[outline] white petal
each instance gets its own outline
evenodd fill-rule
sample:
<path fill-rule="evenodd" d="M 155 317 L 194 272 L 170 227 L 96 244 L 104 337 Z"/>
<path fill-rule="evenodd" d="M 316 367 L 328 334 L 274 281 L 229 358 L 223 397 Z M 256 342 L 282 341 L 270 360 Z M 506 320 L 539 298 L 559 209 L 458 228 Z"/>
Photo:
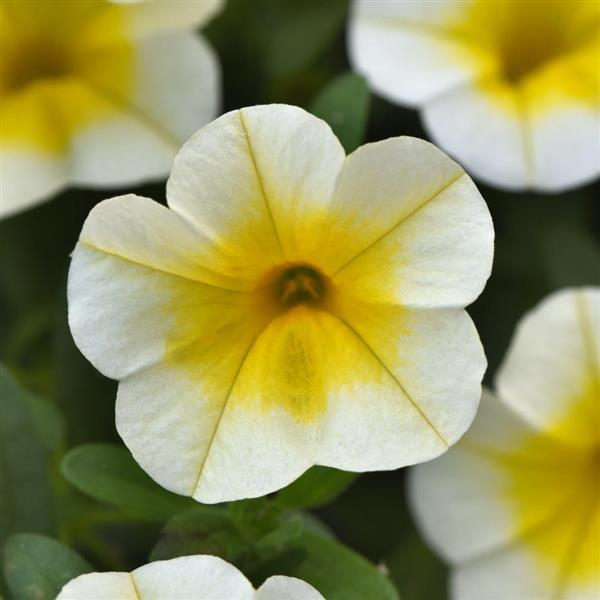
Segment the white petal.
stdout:
<path fill-rule="evenodd" d="M 165 1 L 145 0 L 138 1 L 124 0 L 109 0 L 120 6 L 121 14 L 126 21 L 128 35 L 135 37 L 144 37 L 153 35 L 164 31 L 185 29 L 192 30 L 199 28 L 205 24 L 220 12 L 225 4 L 225 0 L 196 0 L 192 1 L 186 0 L 182 1 L 174 0 Z"/>
<path fill-rule="evenodd" d="M 158 598 L 166 600 L 201 599 L 214 599 L 251 600 L 255 594 L 249 581 L 232 565 L 218 557 L 203 555 L 181 557 L 169 560 L 152 562 L 137 569 L 131 574 L 141 599 L 148 598 Z"/>
<path fill-rule="evenodd" d="M 56 600 L 113 600 L 117 598 L 120 600 L 140 600 L 136 592 L 132 578 L 129 573 L 111 572 L 106 573 L 91 573 L 82 575 L 70 581 L 63 587 Z"/>
<path fill-rule="evenodd" d="M 176 159 L 167 187 L 168 204 L 196 225 L 199 230 L 205 231 L 219 244 L 226 244 L 238 264 L 238 269 L 269 267 L 266 257 L 293 259 L 314 244 L 317 236 L 315 223 L 322 219 L 344 156 L 343 149 L 327 125 L 299 108 L 283 105 L 270 105 L 253 107 L 227 113 L 197 133 L 182 149 Z"/>
<path fill-rule="evenodd" d="M 531 119 L 530 132 L 533 158 L 534 180 L 533 184 L 536 189 L 548 192 L 558 192 L 584 184 L 596 178 L 600 173 L 600 109 L 575 102 L 569 102 L 550 110 L 545 111 Z"/>
<path fill-rule="evenodd" d="M 238 294 L 220 288 L 221 278 L 196 261 L 206 246 L 201 237 L 179 216 L 151 200 L 131 195 L 107 200 L 93 209 L 84 225 L 79 242 L 73 254 L 68 283 L 69 315 L 70 328 L 80 350 L 102 372 L 109 377 L 120 378 L 134 371 L 152 364 L 163 358 L 177 327 L 180 338 L 170 346 L 181 346 L 191 341 L 184 336 L 195 334 L 193 309 L 208 303 L 211 307 L 219 301 L 227 302 Z M 186 318 L 185 328 L 176 317 L 188 306 L 193 316 Z"/>
<path fill-rule="evenodd" d="M 35 205 L 64 187 L 68 178 L 68 165 L 62 157 L 40 152 L 12 149 L 7 149 L 3 147 L 1 151 L 0 184 L 0 218 L 5 218 Z"/>
<path fill-rule="evenodd" d="M 422 113 L 425 125 L 433 140 L 458 160 L 468 172 L 486 182 L 498 187 L 515 190 L 522 189 L 530 185 L 533 170 L 529 135 L 519 97 L 512 87 L 497 80 L 490 79 L 463 86 L 433 99 L 424 106 Z"/>
<path fill-rule="evenodd" d="M 463 306 L 471 302 L 479 295 L 490 272 L 493 252 L 493 227 L 487 207 L 471 180 L 458 165 L 431 144 L 415 138 L 395 138 L 364 146 L 347 158 L 338 181 L 330 213 L 329 230 L 325 232 L 319 259 L 325 270 L 333 275 L 333 282 L 344 293 L 350 293 L 372 303 L 396 303 L 418 307 Z"/>
<path fill-rule="evenodd" d="M 452 31 L 452 24 L 457 21 L 468 4 L 454 1 L 434 2 L 379 2 L 371 0 L 358 0 L 355 4 L 349 30 L 349 45 L 350 57 L 354 67 L 366 76 L 375 90 L 388 99 L 404 104 L 417 105 L 494 70 L 496 66 L 493 56 L 475 50 Z"/>
<path fill-rule="evenodd" d="M 443 457 L 412 469 L 409 490 L 410 505 L 420 527 L 431 544 L 451 563 L 461 563 L 509 544 L 527 532 L 533 530 L 558 511 L 571 496 L 570 483 L 576 483 L 565 476 L 564 465 L 566 460 L 563 448 L 541 438 L 521 457 L 513 456 L 537 433 L 489 393 L 484 395 L 475 421 L 461 442 Z M 517 507 L 511 504 L 510 491 L 514 485 L 512 478 L 515 473 L 520 477 L 526 477 L 531 487 L 532 505 L 541 500 L 536 506 Z M 573 479 L 580 473 L 572 463 Z M 527 513 L 514 513 L 515 509 L 525 509 Z"/>
<path fill-rule="evenodd" d="M 600 418 L 598 407 L 598 375 L 600 360 L 600 289 L 596 288 L 562 290 L 550 296 L 521 320 L 504 362 L 497 375 L 497 387 L 500 397 L 518 414 L 547 434 L 577 446 L 589 446 L 597 443 Z"/>
<path fill-rule="evenodd" d="M 346 360 L 353 365 L 354 376 L 344 375 L 344 384 L 330 392 L 317 463 L 353 471 L 365 471 L 397 468 L 430 459 L 442 453 L 462 435 L 474 417 L 481 392 L 481 380 L 485 367 L 485 358 L 476 332 L 468 316 L 462 311 L 420 311 L 364 305 L 362 309 L 345 310 L 343 316 L 350 338 L 347 342 Z M 367 368 L 373 372 L 365 376 Z M 353 342 L 357 348 L 351 352 Z"/>
<path fill-rule="evenodd" d="M 272 576 L 266 580 L 263 584 L 257 591 L 255 596 L 256 600 L 323 600 L 323 596 L 309 584 L 296 578 L 284 576 Z"/>

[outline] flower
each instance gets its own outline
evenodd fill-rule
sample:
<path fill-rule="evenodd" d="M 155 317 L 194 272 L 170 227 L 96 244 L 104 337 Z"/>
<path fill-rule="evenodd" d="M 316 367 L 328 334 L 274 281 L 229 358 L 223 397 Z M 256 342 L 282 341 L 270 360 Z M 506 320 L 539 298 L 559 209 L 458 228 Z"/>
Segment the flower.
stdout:
<path fill-rule="evenodd" d="M 221 0 L 150 2 L 72 1 L 2 0 L 0 7 L 0 160 L 1 167 L 0 216 L 7 216 L 40 202 L 67 185 L 120 186 L 167 175 L 177 149 L 198 128 L 215 117 L 218 101 L 218 64 L 209 45 L 192 30 L 208 20 L 221 6 Z"/>
<path fill-rule="evenodd" d="M 473 419 L 480 398 L 485 359 L 476 330 L 463 308 L 478 296 L 491 269 L 493 230 L 489 212 L 477 189 L 460 167 L 431 144 L 414 138 L 394 138 L 361 147 L 347 158 L 328 125 L 295 106 L 265 105 L 229 112 L 195 134 L 177 155 L 167 187 L 168 208 L 134 195 L 106 200 L 93 209 L 85 223 L 72 258 L 68 287 L 70 329 L 80 350 L 105 375 L 120 380 L 116 408 L 116 428 L 138 462 L 163 487 L 207 503 L 263 495 L 287 485 L 315 463 L 355 471 L 399 468 L 440 454 L 459 438 Z"/>
<path fill-rule="evenodd" d="M 392 102 L 421 108 L 425 126 L 434 140 L 459 160 L 470 173 L 495 186 L 515 190 L 529 188 L 545 191 L 560 191 L 587 182 L 599 174 L 598 132 L 600 121 L 600 3 L 586 0 L 485 0 L 401 1 L 355 0 L 349 33 L 349 52 L 355 68 L 368 77 L 374 89 Z"/>
<path fill-rule="evenodd" d="M 139 600 L 159 598 L 166 600 L 222 600 L 282 600 L 323 600 L 323 596 L 314 588 L 302 580 L 285 576 L 271 576 L 255 591 L 246 577 L 232 565 L 218 557 L 206 555 L 194 555 L 149 563 L 129 573 L 121 572 L 94 573 L 82 575 L 65 584 L 56 600 L 81 600 L 102 599 Z"/>
<path fill-rule="evenodd" d="M 553 294 L 523 319 L 496 380 L 498 396 L 485 395 L 475 422 L 459 444 L 439 460 L 417 467 L 412 473 L 410 493 L 412 509 L 427 539 L 454 568 L 452 583 L 454 598 L 484 600 L 490 598 L 600 598 L 599 540 L 600 531 L 600 288 L 569 289 Z"/>

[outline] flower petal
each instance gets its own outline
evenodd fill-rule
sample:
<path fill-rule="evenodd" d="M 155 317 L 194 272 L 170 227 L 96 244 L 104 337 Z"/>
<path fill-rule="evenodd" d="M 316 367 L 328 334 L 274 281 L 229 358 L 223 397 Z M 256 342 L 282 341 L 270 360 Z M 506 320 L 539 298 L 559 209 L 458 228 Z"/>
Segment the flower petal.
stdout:
<path fill-rule="evenodd" d="M 519 190 L 529 185 L 532 177 L 532 150 L 524 112 L 523 101 L 513 87 L 499 80 L 486 78 L 458 88 L 429 101 L 423 108 L 424 123 L 433 140 L 458 160 L 468 172 L 485 182 L 503 188 Z"/>
<path fill-rule="evenodd" d="M 237 600 L 251 600 L 254 596 L 254 591 L 251 584 L 237 568 L 217 556 L 202 555 L 185 556 L 169 560 L 152 562 L 133 571 L 131 575 L 134 581 L 140 598 L 159 598 L 167 600 L 179 600 L 185 598 L 231 598 Z"/>
<path fill-rule="evenodd" d="M 395 138 L 364 146 L 347 158 L 338 181 L 319 257 L 320 263 L 332 276 L 341 293 L 350 293 L 372 303 L 397 303 L 419 307 L 464 306 L 474 300 L 480 293 L 490 272 L 493 252 L 493 227 L 487 207 L 471 180 L 460 167 L 431 144 L 415 138 Z"/>
<path fill-rule="evenodd" d="M 578 485 L 585 467 L 582 456 L 569 454 L 564 447 L 544 438 L 489 393 L 484 393 L 479 411 L 473 424 L 459 444 L 437 460 L 419 466 L 411 472 L 409 492 L 410 505 L 420 527 L 431 544 L 451 563 L 460 564 L 514 543 L 565 511 L 567 504 L 572 502 L 572 488 Z"/>
<path fill-rule="evenodd" d="M 597 443 L 600 424 L 598 401 L 600 393 L 600 290 L 596 288 L 562 290 L 554 294 L 545 300 L 521 321 L 503 364 L 498 372 L 496 384 L 500 397 L 517 413 L 546 434 L 578 447 L 588 447 Z"/>
<path fill-rule="evenodd" d="M 223 288 L 233 283 L 205 267 L 210 246 L 181 217 L 149 199 L 129 195 L 108 200 L 97 205 L 88 216 L 73 255 L 68 284 L 69 320 L 72 333 L 79 348 L 98 369 L 109 377 L 118 378 L 163 359 L 167 349 L 187 344 L 203 334 L 198 308 L 207 305 L 202 314 L 221 323 L 215 316 L 221 303 L 225 305 L 221 313 L 229 315 L 237 309 L 231 305 L 239 301 L 239 293 Z M 173 331 L 178 329 L 180 339 L 175 340 Z M 185 315 L 185 325 L 180 320 L 179 315 Z"/>
<path fill-rule="evenodd" d="M 128 0 L 109 0 L 119 7 L 119 11 L 126 23 L 128 35 L 132 37 L 145 37 L 166 31 L 186 29 L 191 30 L 197 29 L 205 24 L 219 13 L 225 4 L 224 0 L 204 0 L 200 1 L 178 0 L 170 0 L 166 2 L 160 2 L 144 0 L 135 2 Z M 102 28 L 98 22 L 98 28 Z"/>
<path fill-rule="evenodd" d="M 315 245 L 318 232 L 315 224 L 324 217 L 324 208 L 330 200 L 335 181 L 344 157 L 343 149 L 327 125 L 299 108 L 283 105 L 253 107 L 227 113 L 200 131 L 186 143 L 176 158 L 167 187 L 168 204 L 214 240 L 215 244 L 226 246 L 240 269 L 266 270 L 272 261 L 292 260 Z"/>
<path fill-rule="evenodd" d="M 136 592 L 133 581 L 129 573 L 113 572 L 106 573 L 92 573 L 81 575 L 73 579 L 66 584 L 58 595 L 56 600 L 106 600 L 109 598 L 119 598 L 119 600 L 140 600 Z"/>
<path fill-rule="evenodd" d="M 340 308 L 338 314 L 346 330 L 345 357 L 348 372 L 330 392 L 317 463 L 353 471 L 393 469 L 430 459 L 442 453 L 462 435 L 474 417 L 481 392 L 481 380 L 485 367 L 485 358 L 474 326 L 463 310 L 419 311 L 393 307 L 354 304 L 353 306 Z M 332 358 L 339 366 L 344 353 Z"/>
<path fill-rule="evenodd" d="M 272 576 L 267 579 L 257 591 L 255 596 L 256 600 L 323 600 L 323 597 L 317 590 L 307 583 L 299 579 L 285 576 Z"/>
<path fill-rule="evenodd" d="M 598 176 L 600 172 L 600 154 L 598 150 L 598 133 L 600 129 L 600 71 L 598 64 L 600 53 L 600 46 L 596 41 L 587 48 L 566 56 L 526 80 L 523 91 L 528 110 L 534 177 L 533 184 L 536 189 L 557 192 L 580 185 Z"/>
<path fill-rule="evenodd" d="M 202 126 L 212 120 L 216 114 L 219 101 L 219 66 L 214 52 L 203 38 L 193 33 L 175 32 L 140 40 L 129 46 L 127 51 L 130 63 L 127 81 L 123 82 L 123 77 L 115 77 L 114 68 L 115 53 L 124 53 L 123 42 L 110 48 L 89 48 L 83 54 L 79 62 L 78 75 L 87 85 L 109 100 L 132 118 L 154 132 L 171 150 L 171 159 L 184 141 Z M 170 159 L 166 169 L 171 167 Z"/>
<path fill-rule="evenodd" d="M 366 76 L 375 90 L 390 100 L 410 105 L 417 105 L 496 69 L 496 60 L 492 55 L 462 39 L 453 28 L 468 4 L 457 1 L 427 2 L 358 0 L 354 5 L 353 17 L 350 22 L 349 37 L 350 58 L 355 68 Z"/>

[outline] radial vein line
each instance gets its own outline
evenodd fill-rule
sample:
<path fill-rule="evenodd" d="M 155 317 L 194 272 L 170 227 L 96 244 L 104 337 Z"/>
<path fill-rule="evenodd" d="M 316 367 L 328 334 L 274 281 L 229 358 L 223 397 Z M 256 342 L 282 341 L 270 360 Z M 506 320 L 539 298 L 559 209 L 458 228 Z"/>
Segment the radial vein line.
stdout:
<path fill-rule="evenodd" d="M 133 573 L 129 573 L 134 593 L 138 599 L 138 600 L 142 600 L 142 597 L 138 589 Z"/>
<path fill-rule="evenodd" d="M 243 367 L 251 351 L 259 338 L 269 325 L 269 322 L 264 327 L 260 329 L 256 336 L 252 339 L 242 357 L 233 377 L 224 399 L 223 403 L 214 428 L 205 452 L 200 464 L 195 482 L 191 490 L 191 495 L 193 495 L 199 485 L 200 479 L 206 464 L 211 449 L 225 412 L 229 399 L 238 380 Z"/>
<path fill-rule="evenodd" d="M 465 175 L 467 174 L 462 172 L 446 184 L 425 201 L 419 205 L 409 213 L 369 244 L 336 270 L 330 277 L 334 277 L 358 258 L 364 254 L 401 225 L 445 191 Z"/>
<path fill-rule="evenodd" d="M 399 380 L 387 366 L 359 332 L 349 323 L 344 319 L 336 314 L 335 317 L 349 329 L 377 361 L 393 380 L 418 413 L 447 448 L 451 447 L 449 443 L 411 396 Z"/>
<path fill-rule="evenodd" d="M 80 240 L 79 243 L 93 250 L 122 260 L 132 264 L 138 266 L 183 280 L 192 283 L 203 285 L 215 289 L 236 294 L 243 294 L 244 290 L 238 290 L 209 283 L 205 281 L 189 277 L 151 265 L 146 264 L 142 262 L 120 254 L 118 252 L 110 251 L 94 245 L 86 241 Z"/>
<path fill-rule="evenodd" d="M 260 170 L 259 170 L 255 155 L 243 115 L 243 111 L 239 110 L 240 121 L 253 167 L 255 171 L 260 189 L 271 224 L 282 256 L 284 256 L 283 246 L 281 240 L 267 195 L 265 189 Z"/>

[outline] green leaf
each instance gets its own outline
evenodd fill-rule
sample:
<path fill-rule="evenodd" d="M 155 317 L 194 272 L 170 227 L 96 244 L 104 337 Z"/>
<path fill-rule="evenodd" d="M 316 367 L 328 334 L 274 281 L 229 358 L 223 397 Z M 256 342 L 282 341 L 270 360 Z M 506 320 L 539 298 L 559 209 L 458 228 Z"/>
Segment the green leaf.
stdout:
<path fill-rule="evenodd" d="M 432 598 L 443 600 L 447 597 L 447 568 L 424 543 L 415 531 L 410 531 L 386 559 L 391 578 L 400 592 L 403 600 L 428 600 Z"/>
<path fill-rule="evenodd" d="M 93 570 L 89 564 L 71 549 L 52 539 L 41 535 L 33 534 L 18 534 L 12 536 L 8 539 L 4 548 L 4 575 L 14 600 L 54 600 L 61 589 L 67 582 L 81 574 L 89 572 Z"/>
<path fill-rule="evenodd" d="M 323 119 L 330 125 L 344 147 L 347 153 L 353 152 L 362 142 L 366 128 L 370 98 L 366 80 L 361 76 L 351 73 L 347 73 L 336 78 L 317 96 L 311 107 L 311 112 L 316 116 Z"/>
<path fill-rule="evenodd" d="M 63 459 L 61 469 L 66 479 L 82 492 L 98 500 L 118 507 L 137 517 L 161 521 L 180 511 L 188 509 L 196 504 L 192 499 L 175 495 L 158 486 L 137 464 L 126 449 L 108 444 L 86 444 L 71 450 Z"/>
<path fill-rule="evenodd" d="M 47 472 L 47 459 L 39 439 L 34 420 L 31 415 L 27 392 L 21 388 L 6 368 L 0 364 L 0 546 L 8 534 L 23 531 L 33 531 L 43 533 L 53 533 L 54 526 L 53 498 Z"/>
<path fill-rule="evenodd" d="M 555 288 L 559 287 L 589 285 L 600 285 L 600 246 L 590 233 L 571 224 L 559 224 L 547 228 L 542 237 L 542 256 L 544 263 L 544 268 L 550 285 Z"/>
<path fill-rule="evenodd" d="M 330 600 L 398 600 L 398 594 L 389 579 L 371 563 L 353 551 L 338 542 L 305 531 L 294 544 L 291 548 L 304 551 L 305 555 L 303 560 L 293 568 L 281 572 L 281 574 L 297 577 L 306 581 L 319 590 L 323 596 Z"/>
<path fill-rule="evenodd" d="M 282 2 L 278 0 L 272 0 L 260 4 L 262 16 L 259 24 L 257 41 L 260 45 L 265 68 L 270 76 L 280 76 L 296 72 L 303 68 L 334 42 L 338 32 L 343 28 L 346 11 L 346 2 L 342 0 L 329 0 L 325 2 L 318 0 L 301 0 Z M 273 27 L 273 21 L 277 21 L 277 26 Z"/>
<path fill-rule="evenodd" d="M 325 505 L 332 501 L 348 488 L 357 478 L 358 474 L 320 466 L 316 466 L 310 469 L 295 481 L 277 494 L 277 501 L 282 507 L 291 508 L 311 508 Z"/>
<path fill-rule="evenodd" d="M 25 394 L 24 399 L 28 408 L 36 434 L 40 442 L 47 451 L 56 451 L 64 440 L 65 434 L 65 429 L 62 417 L 56 406 L 43 398 L 29 394 Z"/>
<path fill-rule="evenodd" d="M 151 560 L 164 560 L 184 555 L 199 554 L 209 554 L 222 557 L 233 563 L 245 545 L 233 527 L 227 508 L 219 506 L 208 506 L 198 505 L 194 508 L 176 515 L 169 520 L 163 529 L 159 540 L 151 554 Z"/>

